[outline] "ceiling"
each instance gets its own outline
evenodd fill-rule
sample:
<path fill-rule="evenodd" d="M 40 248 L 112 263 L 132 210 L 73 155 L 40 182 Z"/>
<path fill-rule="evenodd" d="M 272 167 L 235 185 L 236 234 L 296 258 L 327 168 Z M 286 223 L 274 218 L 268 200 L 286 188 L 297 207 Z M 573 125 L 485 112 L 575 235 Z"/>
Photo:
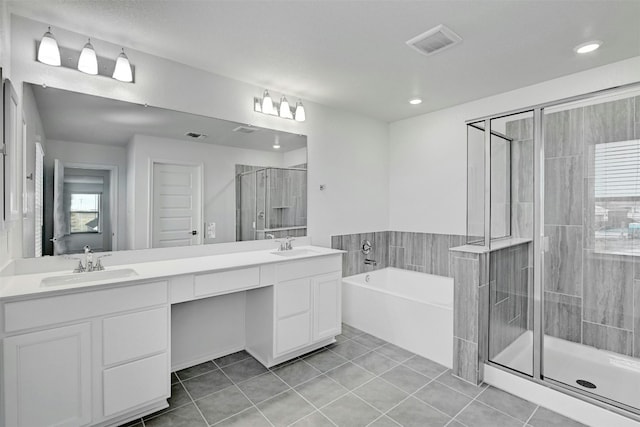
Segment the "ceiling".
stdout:
<path fill-rule="evenodd" d="M 289 95 L 290 102 L 297 97 L 341 109 L 357 112 L 386 121 L 395 121 L 640 55 L 640 0 L 557 0 L 325 1 L 208 1 L 173 0 L 169 1 L 61 0 L 7 2 L 12 12 L 71 30 Z M 463 38 L 462 44 L 428 57 L 415 52 L 404 42 L 439 24 L 444 24 Z M 603 40 L 603 47 L 592 54 L 580 56 L 573 52 L 574 46 L 592 39 Z M 422 105 L 410 106 L 407 101 L 416 95 L 424 99 Z"/>
<path fill-rule="evenodd" d="M 242 124 L 229 121 L 136 104 L 105 98 L 25 83 L 32 87 L 47 140 L 55 140 L 96 144 L 126 146 L 134 135 L 146 135 L 188 141 L 265 151 L 274 151 L 273 146 L 276 136 L 280 143 L 279 153 L 306 147 L 306 137 L 300 135 L 252 126 L 243 128 L 253 130 L 252 134 L 233 131 Z M 194 139 L 184 135 L 188 132 L 195 132 L 207 135 L 204 139 Z"/>

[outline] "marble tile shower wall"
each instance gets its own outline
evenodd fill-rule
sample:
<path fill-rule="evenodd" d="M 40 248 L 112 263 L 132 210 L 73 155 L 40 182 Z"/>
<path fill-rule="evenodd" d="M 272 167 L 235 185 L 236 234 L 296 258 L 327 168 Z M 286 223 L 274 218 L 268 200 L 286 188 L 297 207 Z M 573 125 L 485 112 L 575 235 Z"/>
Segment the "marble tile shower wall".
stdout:
<path fill-rule="evenodd" d="M 640 261 L 637 256 L 608 253 L 596 244 L 595 235 L 596 213 L 594 160 L 596 144 L 640 139 L 640 96 L 545 115 L 545 235 L 549 237 L 550 249 L 545 255 L 545 334 L 627 355 L 640 356 Z M 640 201 L 629 202 L 640 207 Z"/>
<path fill-rule="evenodd" d="M 465 236 L 425 233 L 389 231 L 332 236 L 331 246 L 335 249 L 339 249 L 347 251 L 343 256 L 343 277 L 388 267 L 393 267 L 437 275 L 452 277 L 449 267 L 449 248 L 465 244 Z M 372 252 L 366 257 L 361 251 L 361 245 L 363 240 L 368 240 L 373 244 Z M 364 264 L 365 258 L 375 260 L 378 264 L 374 266 Z"/>

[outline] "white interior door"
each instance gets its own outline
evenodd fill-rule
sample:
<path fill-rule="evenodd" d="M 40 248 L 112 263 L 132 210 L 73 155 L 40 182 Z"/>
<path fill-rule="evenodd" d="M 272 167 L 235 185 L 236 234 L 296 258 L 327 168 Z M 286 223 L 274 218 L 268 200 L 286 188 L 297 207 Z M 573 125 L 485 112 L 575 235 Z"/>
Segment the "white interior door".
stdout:
<path fill-rule="evenodd" d="M 68 235 L 68 230 L 64 206 L 64 164 L 58 159 L 54 159 L 54 189 L 53 212 L 53 237 L 51 240 L 53 243 L 54 255 L 60 255 L 68 252 L 66 236 Z"/>
<path fill-rule="evenodd" d="M 153 192 L 151 239 L 152 247 L 169 247 L 201 244 L 201 211 L 201 197 L 200 166 L 159 163 L 153 163 L 152 193 Z"/>

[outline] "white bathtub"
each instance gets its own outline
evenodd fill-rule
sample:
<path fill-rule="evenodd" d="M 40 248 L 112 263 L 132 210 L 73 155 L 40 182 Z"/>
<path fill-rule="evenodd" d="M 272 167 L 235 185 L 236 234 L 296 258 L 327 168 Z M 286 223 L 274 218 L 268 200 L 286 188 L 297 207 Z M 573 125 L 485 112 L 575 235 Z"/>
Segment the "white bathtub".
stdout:
<path fill-rule="evenodd" d="M 451 368 L 452 364 L 453 338 L 453 279 L 445 277 L 392 268 L 387 268 L 367 273 L 343 278 L 343 321 L 348 324 L 401 347 Z"/>

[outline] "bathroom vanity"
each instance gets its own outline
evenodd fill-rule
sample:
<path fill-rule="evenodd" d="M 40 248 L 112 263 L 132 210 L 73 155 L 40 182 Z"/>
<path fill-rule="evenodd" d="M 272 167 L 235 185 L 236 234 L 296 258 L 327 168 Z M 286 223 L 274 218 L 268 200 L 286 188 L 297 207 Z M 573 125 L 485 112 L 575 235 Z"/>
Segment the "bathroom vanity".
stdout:
<path fill-rule="evenodd" d="M 2 426 L 52 426 L 114 425 L 168 407 L 166 400 L 170 395 L 171 349 L 171 305 L 245 292 L 245 349 L 267 367 L 280 363 L 336 341 L 334 337 L 341 333 L 341 251 L 308 246 L 280 252 L 273 249 L 118 265 L 101 272 L 72 274 L 68 271 L 10 275 L 0 278 L 0 337 L 2 341 Z M 225 318 L 215 319 L 224 325 Z"/>

